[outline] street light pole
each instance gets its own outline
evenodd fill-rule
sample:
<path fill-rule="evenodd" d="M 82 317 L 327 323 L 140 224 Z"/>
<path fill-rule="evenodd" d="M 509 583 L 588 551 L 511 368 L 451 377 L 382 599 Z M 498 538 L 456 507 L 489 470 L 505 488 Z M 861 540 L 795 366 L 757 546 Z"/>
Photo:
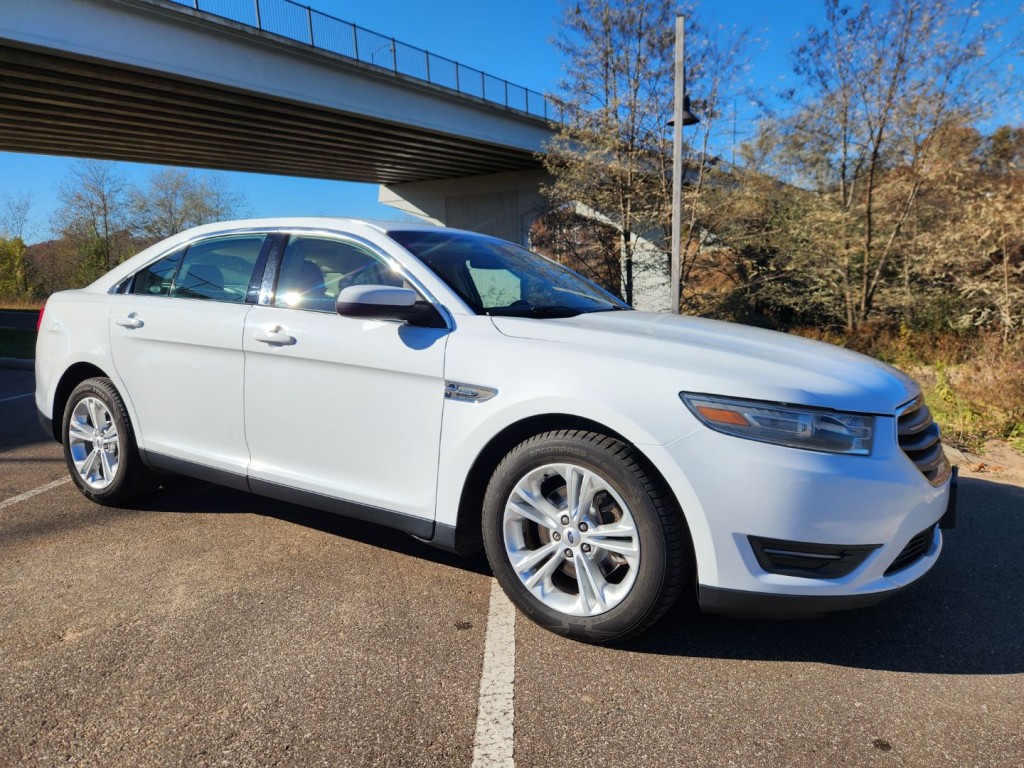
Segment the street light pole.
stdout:
<path fill-rule="evenodd" d="M 675 29 L 674 87 L 673 141 L 672 218 L 671 245 L 670 312 L 678 315 L 680 311 L 681 271 L 682 188 L 683 167 L 682 156 L 682 127 L 695 124 L 700 120 L 690 112 L 688 100 L 685 91 L 685 21 L 683 15 L 676 16 Z"/>

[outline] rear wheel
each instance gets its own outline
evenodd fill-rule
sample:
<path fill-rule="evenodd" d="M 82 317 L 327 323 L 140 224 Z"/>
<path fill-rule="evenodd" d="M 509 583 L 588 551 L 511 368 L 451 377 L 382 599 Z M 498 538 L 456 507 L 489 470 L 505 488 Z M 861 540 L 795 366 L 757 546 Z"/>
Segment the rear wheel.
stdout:
<path fill-rule="evenodd" d="M 485 495 L 483 527 L 485 548 L 493 571 L 510 598 L 530 619 L 560 634 L 589 642 L 610 642 L 636 635 L 654 623 L 677 599 L 692 570 L 692 558 L 683 519 L 660 482 L 645 467 L 632 446 L 592 432 L 558 431 L 535 436 L 514 448 L 496 468 Z"/>
<path fill-rule="evenodd" d="M 153 475 L 142 463 L 131 424 L 122 399 L 109 379 L 96 377 L 84 381 L 75 388 L 66 405 L 62 425 L 62 439 L 66 463 L 71 477 L 84 495 L 97 503 L 114 506 L 127 504 L 152 486 Z"/>

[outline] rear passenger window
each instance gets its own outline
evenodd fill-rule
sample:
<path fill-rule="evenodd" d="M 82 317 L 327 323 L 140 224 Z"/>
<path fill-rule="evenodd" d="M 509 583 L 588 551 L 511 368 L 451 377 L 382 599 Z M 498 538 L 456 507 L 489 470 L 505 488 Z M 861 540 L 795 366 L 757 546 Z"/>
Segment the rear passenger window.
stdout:
<path fill-rule="evenodd" d="M 173 297 L 211 300 L 232 303 L 241 303 L 245 301 L 254 267 L 267 235 L 260 234 L 222 237 L 198 242 L 188 248 L 180 264 L 169 295 Z"/>

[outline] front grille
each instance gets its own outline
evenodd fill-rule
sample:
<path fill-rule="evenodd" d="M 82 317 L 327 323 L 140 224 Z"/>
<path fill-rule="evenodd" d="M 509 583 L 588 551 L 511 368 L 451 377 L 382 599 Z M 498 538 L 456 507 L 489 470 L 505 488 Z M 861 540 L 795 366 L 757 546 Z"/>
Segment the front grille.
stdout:
<path fill-rule="evenodd" d="M 914 536 L 904 548 L 885 572 L 886 576 L 908 567 L 917 561 L 927 553 L 934 536 L 935 524 Z"/>
<path fill-rule="evenodd" d="M 939 428 L 920 395 L 899 413 L 897 421 L 897 434 L 900 447 L 932 485 L 939 485 L 947 479 L 950 473 L 950 466 L 942 448 Z"/>

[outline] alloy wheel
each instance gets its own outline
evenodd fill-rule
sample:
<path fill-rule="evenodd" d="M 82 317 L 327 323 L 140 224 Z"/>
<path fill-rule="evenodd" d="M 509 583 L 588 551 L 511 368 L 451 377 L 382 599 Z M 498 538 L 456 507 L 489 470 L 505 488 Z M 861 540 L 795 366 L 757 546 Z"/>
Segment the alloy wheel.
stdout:
<path fill-rule="evenodd" d="M 116 477 L 119 465 L 120 448 L 118 430 L 110 411 L 100 398 L 88 396 L 78 401 L 73 410 L 68 425 L 68 439 L 71 456 L 76 470 L 87 487 L 93 490 L 102 490 L 108 487 Z"/>
<path fill-rule="evenodd" d="M 505 505 L 502 530 L 506 554 L 517 576 L 534 597 L 553 610 L 573 616 L 596 616 L 612 610 L 627 597 L 636 579 L 640 563 L 640 538 L 631 510 L 607 479 L 590 469 L 572 463 L 547 464 L 532 470 L 519 479 Z"/>

